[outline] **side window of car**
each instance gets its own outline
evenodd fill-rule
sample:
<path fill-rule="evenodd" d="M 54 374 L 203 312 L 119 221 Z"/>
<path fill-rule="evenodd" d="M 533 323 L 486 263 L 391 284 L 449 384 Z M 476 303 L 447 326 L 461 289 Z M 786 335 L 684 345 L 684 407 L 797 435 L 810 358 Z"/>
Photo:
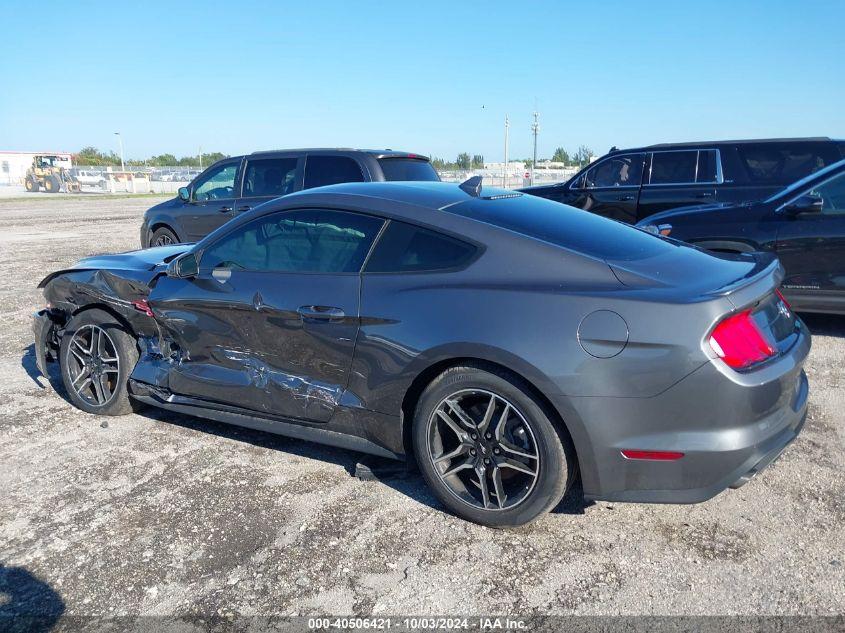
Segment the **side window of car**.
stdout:
<path fill-rule="evenodd" d="M 304 187 L 306 189 L 334 184 L 349 182 L 363 182 L 364 178 L 360 167 L 354 159 L 343 156 L 331 156 L 309 155 L 306 160 Z"/>
<path fill-rule="evenodd" d="M 368 253 L 384 221 L 378 218 L 348 212 L 316 209 L 274 213 L 254 220 L 234 230 L 206 249 L 201 256 L 200 271 L 206 273 L 217 268 L 249 271 L 347 273 L 359 272 Z"/>
<path fill-rule="evenodd" d="M 431 271 L 453 269 L 466 265 L 474 256 L 477 250 L 475 246 L 436 232 L 399 221 L 390 221 L 368 261 L 365 269 L 365 273 L 383 273 Z"/>
<path fill-rule="evenodd" d="M 807 193 L 821 198 L 823 203 L 822 210 L 822 214 L 833 215 L 845 214 L 845 174 L 842 174 Z"/>
<path fill-rule="evenodd" d="M 213 170 L 195 182 L 193 188 L 193 194 L 194 200 L 201 201 L 230 198 L 234 197 L 234 193 L 235 181 L 239 164 L 237 163 L 227 163 Z"/>
<path fill-rule="evenodd" d="M 715 183 L 719 182 L 720 170 L 719 160 L 720 158 L 717 150 L 698 150 L 698 160 L 696 172 L 696 183 Z"/>
<path fill-rule="evenodd" d="M 649 184 L 687 184 L 696 182 L 696 170 L 698 153 L 695 149 L 691 151 L 677 151 L 655 152 L 652 155 Z"/>
<path fill-rule="evenodd" d="M 642 154 L 628 154 L 604 159 L 587 171 L 584 180 L 586 188 L 637 186 L 641 184 L 643 160 Z"/>
<path fill-rule="evenodd" d="M 739 155 L 747 170 L 750 180 L 755 183 L 763 183 L 786 184 L 803 178 L 840 159 L 839 153 L 833 145 L 798 144 L 787 146 L 779 146 L 774 144 L 739 146 Z"/>
<path fill-rule="evenodd" d="M 282 196 L 293 192 L 295 188 L 296 171 L 298 159 L 294 157 L 248 160 L 245 172 L 242 196 L 247 197 L 274 196 Z"/>

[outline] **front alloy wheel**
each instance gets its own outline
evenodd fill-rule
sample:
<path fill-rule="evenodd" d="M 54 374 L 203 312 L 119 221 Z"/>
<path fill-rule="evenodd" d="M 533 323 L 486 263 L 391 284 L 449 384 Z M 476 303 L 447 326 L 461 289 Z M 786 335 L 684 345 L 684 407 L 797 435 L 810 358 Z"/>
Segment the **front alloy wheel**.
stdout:
<path fill-rule="evenodd" d="M 68 322 L 62 337 L 59 356 L 63 382 L 69 398 L 75 406 L 89 413 L 101 415 L 120 415 L 131 413 L 139 404 L 131 400 L 128 391 L 128 379 L 138 359 L 137 341 L 111 314 L 99 309 L 90 309 L 77 314 Z"/>
<path fill-rule="evenodd" d="M 120 373 L 120 362 L 115 344 L 106 330 L 97 325 L 88 324 L 75 331 L 71 338 L 69 347 L 68 368 L 71 378 L 71 388 L 79 398 L 93 406 L 105 406 L 113 397 L 117 390 L 117 383 Z"/>

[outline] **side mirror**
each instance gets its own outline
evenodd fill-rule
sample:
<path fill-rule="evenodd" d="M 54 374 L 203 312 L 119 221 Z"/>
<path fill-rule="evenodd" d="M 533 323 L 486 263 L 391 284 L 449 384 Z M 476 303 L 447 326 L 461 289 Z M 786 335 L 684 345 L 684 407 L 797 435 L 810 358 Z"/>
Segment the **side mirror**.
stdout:
<path fill-rule="evenodd" d="M 797 215 L 807 213 L 821 213 L 823 209 L 823 199 L 817 195 L 807 194 L 801 196 L 784 208 L 789 215 Z"/>
<path fill-rule="evenodd" d="M 189 252 L 174 260 L 170 263 L 166 271 L 168 277 L 181 278 L 190 278 L 198 276 L 198 261 L 195 253 Z"/>
<path fill-rule="evenodd" d="M 180 187 L 178 190 L 178 196 L 181 201 L 186 202 L 190 201 L 190 193 L 188 187 Z"/>

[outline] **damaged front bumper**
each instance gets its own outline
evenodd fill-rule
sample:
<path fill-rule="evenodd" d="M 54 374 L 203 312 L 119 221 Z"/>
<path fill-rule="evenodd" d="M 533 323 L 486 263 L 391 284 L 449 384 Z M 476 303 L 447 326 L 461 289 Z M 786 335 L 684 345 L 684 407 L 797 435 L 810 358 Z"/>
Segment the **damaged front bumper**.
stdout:
<path fill-rule="evenodd" d="M 33 316 L 34 349 L 37 369 L 43 376 L 48 377 L 46 366 L 47 362 L 54 362 L 58 360 L 59 353 L 58 330 L 61 324 L 56 314 L 48 309 L 37 311 Z"/>

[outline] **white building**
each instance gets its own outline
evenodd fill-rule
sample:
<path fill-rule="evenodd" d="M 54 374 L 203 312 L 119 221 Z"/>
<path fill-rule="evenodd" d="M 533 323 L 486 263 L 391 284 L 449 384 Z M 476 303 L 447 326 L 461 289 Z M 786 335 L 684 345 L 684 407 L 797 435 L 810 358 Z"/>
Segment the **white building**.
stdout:
<path fill-rule="evenodd" d="M 31 167 L 33 156 L 40 155 L 58 156 L 62 161 L 64 167 L 69 168 L 72 166 L 72 155 L 68 152 L 44 151 L 33 152 L 11 151 L 6 151 L 0 150 L 0 186 L 13 185 L 18 185 L 22 184 L 26 175 L 26 171 Z"/>

